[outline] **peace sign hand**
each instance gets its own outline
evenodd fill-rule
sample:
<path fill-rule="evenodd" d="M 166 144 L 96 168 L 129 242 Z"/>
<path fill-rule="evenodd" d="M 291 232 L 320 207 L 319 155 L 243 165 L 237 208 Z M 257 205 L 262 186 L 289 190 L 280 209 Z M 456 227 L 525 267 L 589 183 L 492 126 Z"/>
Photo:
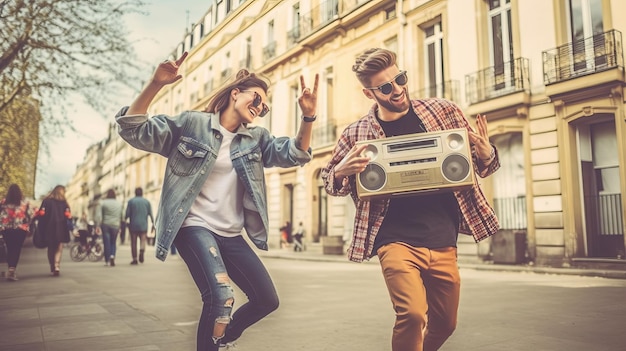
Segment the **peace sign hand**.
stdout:
<path fill-rule="evenodd" d="M 316 114 L 317 94 L 318 85 L 319 79 L 319 75 L 316 73 L 314 82 L 313 91 L 312 91 L 305 85 L 304 78 L 301 74 L 300 78 L 300 82 L 302 90 L 302 95 L 298 98 L 298 102 L 304 116 L 312 117 Z"/>

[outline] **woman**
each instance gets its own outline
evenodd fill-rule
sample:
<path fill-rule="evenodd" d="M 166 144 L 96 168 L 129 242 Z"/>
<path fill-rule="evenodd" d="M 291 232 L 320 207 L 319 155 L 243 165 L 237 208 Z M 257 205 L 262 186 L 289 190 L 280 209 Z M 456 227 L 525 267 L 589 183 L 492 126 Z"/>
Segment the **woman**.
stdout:
<path fill-rule="evenodd" d="M 116 200 L 116 192 L 112 189 L 108 189 L 105 199 L 100 202 L 100 217 L 101 219 L 100 228 L 103 238 L 104 250 L 105 266 L 115 266 L 116 244 L 117 237 L 120 232 L 120 224 L 123 220 L 122 209 L 123 206 L 121 202 Z"/>
<path fill-rule="evenodd" d="M 16 269 L 20 257 L 22 246 L 29 229 L 29 225 L 34 212 L 29 203 L 24 200 L 22 192 L 20 188 L 17 184 L 11 184 L 8 189 L 6 196 L 0 203 L 0 229 L 6 245 L 7 254 L 8 274 L 5 278 L 9 281 L 17 281 Z"/>
<path fill-rule="evenodd" d="M 39 222 L 39 228 L 43 229 L 48 245 L 48 261 L 50 265 L 51 274 L 54 276 L 60 276 L 60 264 L 62 256 L 63 244 L 70 242 L 70 229 L 68 225 L 71 215 L 70 209 L 65 197 L 65 187 L 61 185 L 57 185 L 44 199 L 38 212 Z"/>
<path fill-rule="evenodd" d="M 180 256 L 185 262 L 201 294 L 203 305 L 197 333 L 197 350 L 214 351 L 240 337 L 244 330 L 278 308 L 277 293 L 268 272 L 241 234 L 243 229 L 258 248 L 267 250 L 268 218 L 263 167 L 289 167 L 302 165 L 311 160 L 309 144 L 316 107 L 317 74 L 313 90 L 304 87 L 304 79 L 300 76 L 303 92 L 298 100 L 304 116 L 296 138 L 274 137 L 265 128 L 247 126 L 256 117 L 262 117 L 270 110 L 266 104 L 268 83 L 245 70 L 239 71 L 235 80 L 218 91 L 204 111 L 186 111 L 175 117 L 160 114 L 148 119 L 147 108 L 161 88 L 182 78 L 178 73 L 178 69 L 186 57 L 185 52 L 178 60 L 162 62 L 157 68 L 148 84 L 129 107 L 121 110 L 116 117 L 121 136 L 134 147 L 160 154 L 168 159 L 156 224 L 157 232 L 156 257 L 164 261 L 173 242 Z M 233 312 L 234 300 L 231 280 L 248 296 L 248 301 Z"/>

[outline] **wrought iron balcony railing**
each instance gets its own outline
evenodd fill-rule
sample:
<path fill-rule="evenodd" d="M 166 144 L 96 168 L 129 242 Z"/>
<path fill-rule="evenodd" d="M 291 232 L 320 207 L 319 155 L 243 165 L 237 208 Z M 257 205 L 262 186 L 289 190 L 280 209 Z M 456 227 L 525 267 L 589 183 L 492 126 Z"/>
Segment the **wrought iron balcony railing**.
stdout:
<path fill-rule="evenodd" d="M 264 47 L 263 48 L 263 60 L 266 61 L 270 60 L 276 56 L 276 41 L 271 41 Z"/>
<path fill-rule="evenodd" d="M 303 15 L 300 22 L 297 41 L 304 38 L 317 31 L 337 19 L 345 16 L 356 10 L 361 6 L 374 0 L 329 0 L 321 2 L 319 6 L 313 7 L 310 12 Z"/>
<path fill-rule="evenodd" d="M 294 46 L 298 41 L 300 38 L 300 27 L 296 26 L 287 32 L 287 46 L 290 47 Z"/>
<path fill-rule="evenodd" d="M 330 120 L 325 123 L 315 127 L 312 132 L 312 139 L 316 147 L 320 147 L 330 145 L 336 143 L 336 132 L 337 126 L 335 120 Z"/>
<path fill-rule="evenodd" d="M 593 234 L 604 235 L 624 235 L 623 216 L 621 197 L 621 194 L 608 194 L 593 196 L 585 196 L 585 205 L 587 208 L 587 213 L 586 220 L 591 227 L 597 232 Z"/>
<path fill-rule="evenodd" d="M 611 30 L 606 32 L 593 35 L 593 36 L 572 42 L 566 44 L 553 49 L 547 50 L 542 52 L 544 83 L 547 85 L 574 78 L 614 68 L 620 67 L 624 68 L 623 46 L 621 32 L 615 30 Z"/>
<path fill-rule="evenodd" d="M 223 70 L 222 69 L 220 76 L 221 82 L 222 84 L 226 82 L 228 80 L 232 73 L 232 68 L 227 68 Z"/>
<path fill-rule="evenodd" d="M 527 217 L 526 196 L 517 196 L 519 197 L 499 198 L 494 198 L 494 209 L 499 220 L 501 229 L 522 230 L 527 229 Z"/>
<path fill-rule="evenodd" d="M 530 89 L 529 67 L 529 60 L 525 58 L 518 58 L 511 62 L 507 62 L 501 65 L 490 67 L 466 76 L 465 80 L 467 100 L 470 104 L 478 103 L 483 101 L 517 92 L 526 91 Z"/>
<path fill-rule="evenodd" d="M 459 81 L 455 80 L 449 80 L 442 83 L 416 91 L 410 93 L 410 97 L 413 99 L 417 99 L 433 97 L 443 98 L 451 101 L 456 103 L 460 103 L 460 85 Z"/>

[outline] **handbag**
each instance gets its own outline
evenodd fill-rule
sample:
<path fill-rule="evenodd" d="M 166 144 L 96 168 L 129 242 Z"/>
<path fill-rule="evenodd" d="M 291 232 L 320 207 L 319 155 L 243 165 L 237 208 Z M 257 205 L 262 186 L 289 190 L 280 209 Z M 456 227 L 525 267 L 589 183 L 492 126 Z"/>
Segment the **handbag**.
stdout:
<path fill-rule="evenodd" d="M 32 235 L 32 237 L 33 245 L 37 248 L 46 248 L 49 246 L 48 245 L 43 228 L 39 226 L 38 220 L 33 220 L 30 224 L 29 230 Z"/>

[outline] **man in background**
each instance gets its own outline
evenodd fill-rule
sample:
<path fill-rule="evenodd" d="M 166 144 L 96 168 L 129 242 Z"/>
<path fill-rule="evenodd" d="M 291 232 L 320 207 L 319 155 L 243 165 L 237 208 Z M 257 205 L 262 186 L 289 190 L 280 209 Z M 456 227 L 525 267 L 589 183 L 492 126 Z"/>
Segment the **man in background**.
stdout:
<path fill-rule="evenodd" d="M 154 226 L 154 222 L 150 202 L 143 197 L 143 191 L 141 187 L 137 187 L 135 190 L 135 197 L 134 197 L 128 201 L 125 218 L 129 222 L 128 229 L 129 227 L 132 259 L 130 265 L 136 265 L 144 262 L 144 255 L 147 241 L 148 223 L 148 217 L 150 218 L 153 228 Z M 137 238 L 140 238 L 140 246 L 139 257 L 137 260 Z"/>

